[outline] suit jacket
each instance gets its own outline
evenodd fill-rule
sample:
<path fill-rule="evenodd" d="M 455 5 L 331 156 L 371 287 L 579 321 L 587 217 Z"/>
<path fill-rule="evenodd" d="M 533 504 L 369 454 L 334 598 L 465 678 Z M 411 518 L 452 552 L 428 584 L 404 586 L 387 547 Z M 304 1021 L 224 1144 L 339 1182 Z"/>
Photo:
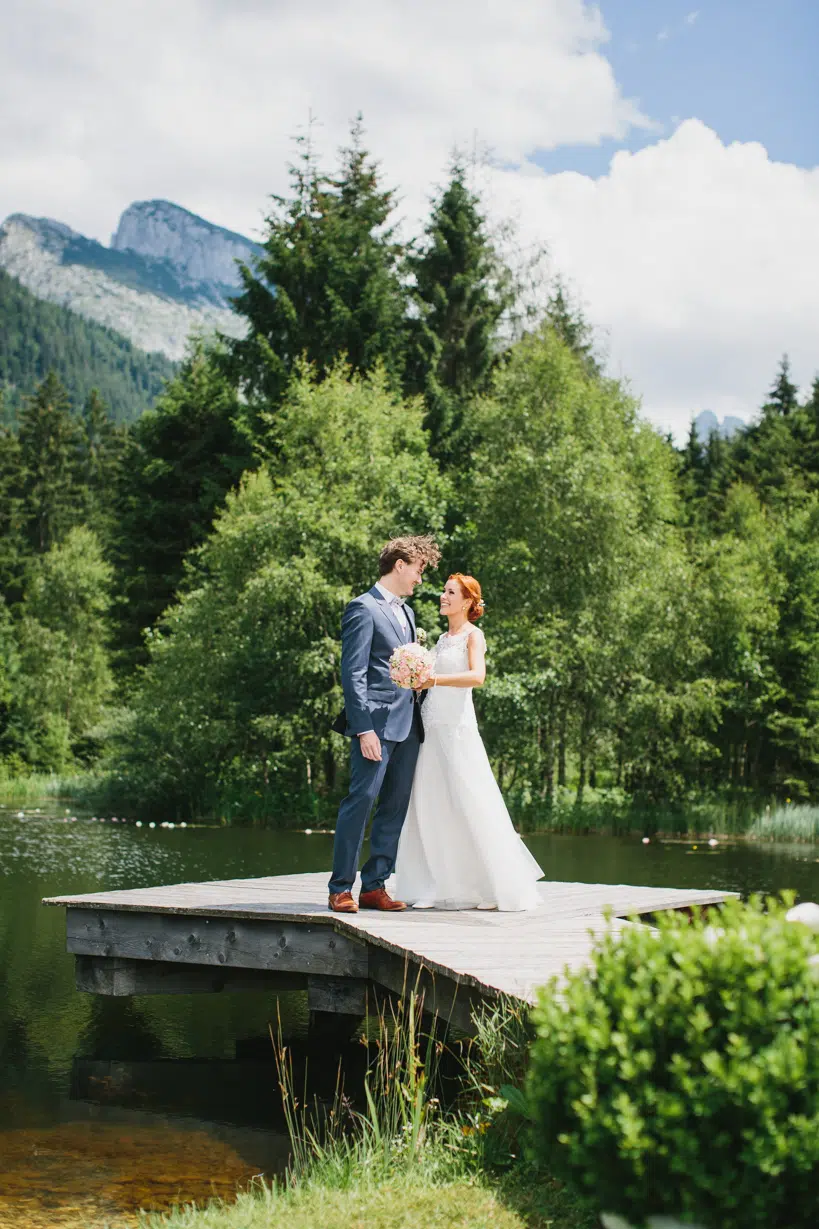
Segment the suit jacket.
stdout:
<path fill-rule="evenodd" d="M 402 741 L 407 738 L 415 721 L 421 738 L 423 733 L 415 694 L 410 690 L 399 688 L 390 679 L 389 660 L 396 647 L 415 638 L 415 618 L 410 606 L 403 606 L 411 631 L 407 638 L 389 604 L 375 587 L 353 600 L 346 607 L 342 621 L 342 686 L 346 706 L 331 728 L 352 737 L 373 729 L 381 740 Z"/>

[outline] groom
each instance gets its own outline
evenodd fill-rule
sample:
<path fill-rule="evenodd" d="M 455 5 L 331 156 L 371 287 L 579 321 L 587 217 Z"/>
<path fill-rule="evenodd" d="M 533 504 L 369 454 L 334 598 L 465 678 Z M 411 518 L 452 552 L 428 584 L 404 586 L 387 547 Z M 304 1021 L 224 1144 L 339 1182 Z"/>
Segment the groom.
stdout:
<path fill-rule="evenodd" d="M 379 562 L 379 580 L 368 592 L 350 601 L 343 614 L 341 667 L 345 709 L 334 728 L 350 737 L 350 791 L 339 807 L 335 833 L 333 871 L 329 884 L 329 908 L 335 912 L 356 913 L 360 907 L 391 911 L 405 910 L 405 903 L 391 899 L 383 885 L 393 871 L 400 834 L 407 810 L 423 728 L 415 694 L 392 683 L 388 664 L 395 647 L 415 640 L 415 617 L 405 601 L 421 581 L 425 565 L 436 566 L 441 552 L 429 536 L 393 538 L 382 550 Z M 357 871 L 366 825 L 376 799 L 378 804 L 372 826 L 369 858 L 361 870 L 362 889 L 357 904 L 351 892 Z"/>

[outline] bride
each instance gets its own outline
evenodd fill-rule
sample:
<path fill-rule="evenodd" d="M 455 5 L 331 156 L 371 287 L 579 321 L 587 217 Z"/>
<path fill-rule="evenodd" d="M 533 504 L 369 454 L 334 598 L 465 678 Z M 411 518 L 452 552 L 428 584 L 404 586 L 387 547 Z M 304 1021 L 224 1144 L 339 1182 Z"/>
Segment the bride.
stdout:
<path fill-rule="evenodd" d="M 392 889 L 400 898 L 418 908 L 525 910 L 537 908 L 542 902 L 536 883 L 543 872 L 514 829 L 492 770 L 477 726 L 471 690 L 483 684 L 486 675 L 484 634 L 474 625 L 483 612 L 480 584 L 472 577 L 457 573 L 448 579 L 440 600 L 440 612 L 448 618 L 449 630 L 440 637 L 435 648 L 434 673 L 422 710 L 425 738 L 418 758 L 407 815 L 401 834 Z"/>

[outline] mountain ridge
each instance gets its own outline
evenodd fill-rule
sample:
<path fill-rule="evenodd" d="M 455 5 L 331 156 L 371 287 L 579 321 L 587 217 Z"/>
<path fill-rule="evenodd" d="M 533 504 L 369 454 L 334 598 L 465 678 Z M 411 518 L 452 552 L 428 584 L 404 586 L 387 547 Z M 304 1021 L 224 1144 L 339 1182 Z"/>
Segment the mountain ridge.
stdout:
<path fill-rule="evenodd" d="M 245 326 L 229 301 L 240 285 L 236 260 L 252 261 L 261 249 L 258 244 L 165 200 L 134 202 L 122 214 L 109 247 L 87 237 L 61 222 L 16 212 L 0 225 L 0 266 L 37 297 L 65 308 L 116 331 L 145 352 L 159 351 L 175 362 L 184 356 L 190 335 L 218 332 L 241 337 Z"/>

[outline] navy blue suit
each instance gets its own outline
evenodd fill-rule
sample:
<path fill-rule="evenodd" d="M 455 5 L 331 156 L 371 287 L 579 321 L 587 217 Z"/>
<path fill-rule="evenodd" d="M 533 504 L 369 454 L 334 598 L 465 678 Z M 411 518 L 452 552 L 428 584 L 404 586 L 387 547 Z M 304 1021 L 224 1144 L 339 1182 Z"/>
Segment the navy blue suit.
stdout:
<path fill-rule="evenodd" d="M 421 736 L 420 715 L 414 692 L 396 687 L 389 675 L 389 659 L 397 646 L 415 639 L 415 620 L 410 607 L 403 607 L 410 629 L 405 633 L 390 605 L 374 587 L 347 605 L 342 621 L 342 685 L 345 699 L 346 733 L 351 739 L 350 789 L 339 809 L 335 832 L 333 870 L 329 885 L 330 894 L 352 889 L 357 870 L 367 822 L 377 798 L 378 804 L 371 831 L 370 856 L 361 871 L 362 891 L 380 888 L 394 868 L 399 838 L 408 806 Z M 381 740 L 381 762 L 367 760 L 361 753 L 358 735 L 373 730 Z"/>

